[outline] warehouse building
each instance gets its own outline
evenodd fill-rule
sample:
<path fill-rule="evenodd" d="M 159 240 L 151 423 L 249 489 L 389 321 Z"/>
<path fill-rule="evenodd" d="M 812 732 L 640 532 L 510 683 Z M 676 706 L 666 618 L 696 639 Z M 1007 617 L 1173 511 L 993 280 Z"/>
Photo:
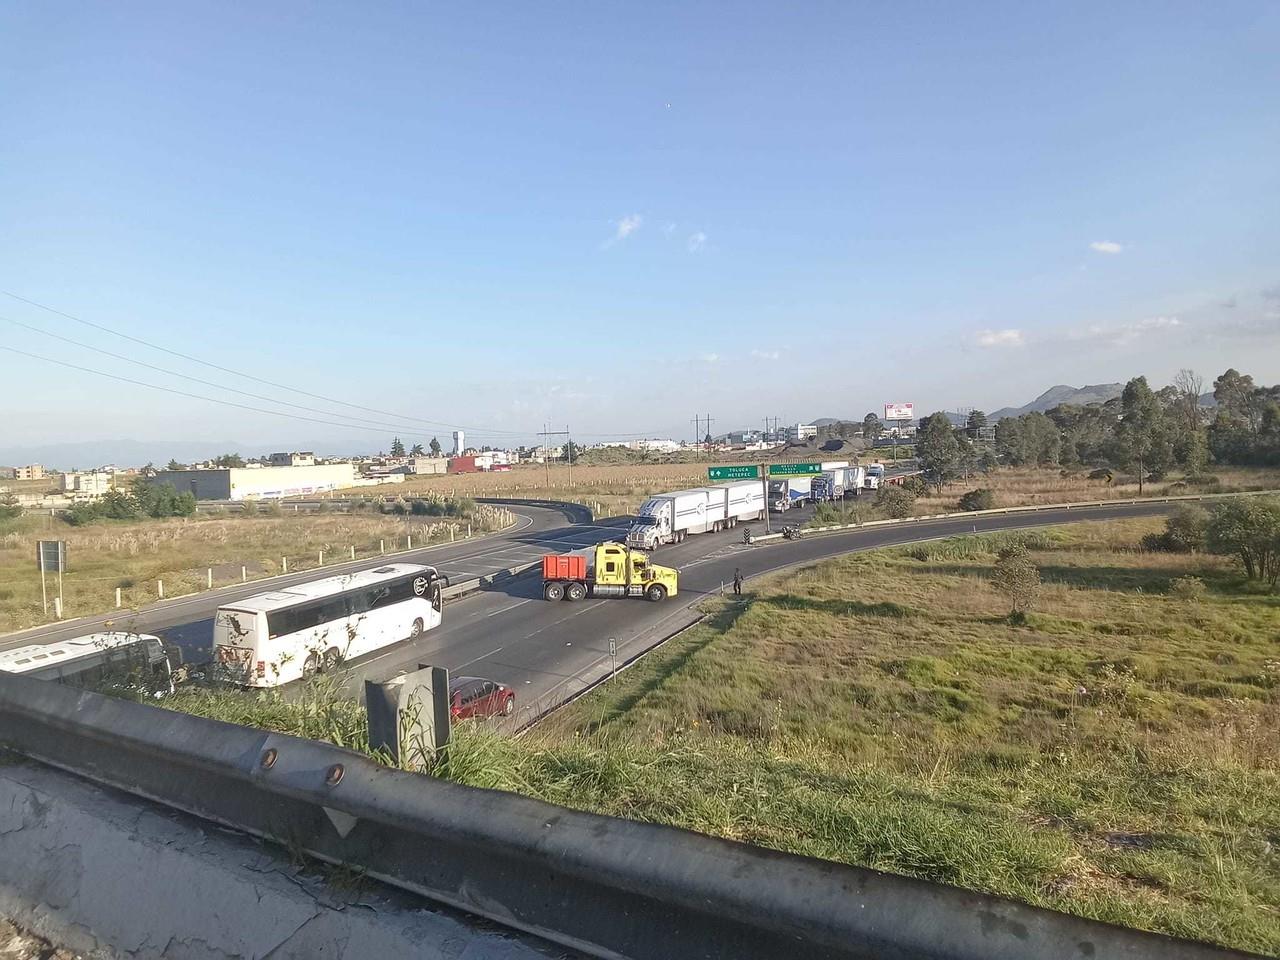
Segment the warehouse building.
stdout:
<path fill-rule="evenodd" d="M 190 492 L 199 500 L 277 499 L 331 491 L 355 485 L 357 477 L 354 465 L 349 462 L 309 466 L 273 466 L 253 468 L 226 468 L 159 472 L 150 482 L 172 486 L 179 492 Z"/>

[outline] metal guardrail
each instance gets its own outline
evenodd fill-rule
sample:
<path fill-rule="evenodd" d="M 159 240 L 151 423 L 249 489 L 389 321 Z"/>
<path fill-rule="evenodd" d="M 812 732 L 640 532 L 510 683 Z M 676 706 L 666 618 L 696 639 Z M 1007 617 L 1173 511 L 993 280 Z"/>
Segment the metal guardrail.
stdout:
<path fill-rule="evenodd" d="M 773 851 L 666 827 L 572 811 L 516 795 L 472 788 L 380 766 L 364 756 L 324 744 L 188 715 L 0 672 L 0 744 L 28 757 L 329 861 L 349 865 L 390 884 L 599 957 L 641 960 L 763 960 L 801 953 L 810 960 L 893 958 L 928 960 L 1005 960 L 1124 957 L 1128 960 L 1223 960 L 1244 954 L 1087 920 L 952 887 Z"/>

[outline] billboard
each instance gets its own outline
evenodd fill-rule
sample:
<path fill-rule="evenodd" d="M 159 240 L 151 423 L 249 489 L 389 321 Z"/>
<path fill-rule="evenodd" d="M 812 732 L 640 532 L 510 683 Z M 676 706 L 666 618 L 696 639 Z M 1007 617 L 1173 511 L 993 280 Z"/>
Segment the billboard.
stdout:
<path fill-rule="evenodd" d="M 42 572 L 53 572 L 62 573 L 66 571 L 66 541 L 37 540 L 37 568 Z"/>
<path fill-rule="evenodd" d="M 883 419 L 887 421 L 914 420 L 913 403 L 884 403 L 884 415 Z"/>

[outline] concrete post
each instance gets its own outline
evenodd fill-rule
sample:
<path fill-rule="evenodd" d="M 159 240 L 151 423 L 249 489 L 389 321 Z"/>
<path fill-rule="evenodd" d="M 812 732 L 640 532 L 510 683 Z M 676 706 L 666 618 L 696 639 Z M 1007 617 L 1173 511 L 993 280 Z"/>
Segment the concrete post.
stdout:
<path fill-rule="evenodd" d="M 207 568 L 207 589 L 212 589 L 213 584 L 212 567 Z"/>
<path fill-rule="evenodd" d="M 450 535 L 450 539 L 451 543 L 455 541 L 456 528 L 452 523 L 449 526 Z"/>
<path fill-rule="evenodd" d="M 247 569 L 245 565 L 242 565 L 242 582 L 247 582 Z"/>
<path fill-rule="evenodd" d="M 412 549 L 412 536 L 407 534 L 407 549 L 410 550 Z"/>
<path fill-rule="evenodd" d="M 319 561 L 318 565 L 322 566 L 324 558 L 324 551 L 320 549 L 319 554 Z"/>
<path fill-rule="evenodd" d="M 448 744 L 451 721 L 448 688 L 448 669 L 419 664 L 419 669 L 382 683 L 365 681 L 365 699 L 368 718 L 369 742 L 371 750 L 385 750 L 395 764 L 407 769 L 419 769 L 427 765 Z"/>
<path fill-rule="evenodd" d="M 467 538 L 470 538 L 472 535 L 472 527 L 471 523 L 468 523 L 467 528 Z"/>
<path fill-rule="evenodd" d="M 379 549 L 380 555 L 385 553 L 385 539 L 380 539 L 380 547 Z"/>
<path fill-rule="evenodd" d="M 356 557 L 354 545 L 350 545 L 350 559 L 355 561 Z"/>
<path fill-rule="evenodd" d="M 163 580 L 157 580 L 158 590 L 158 595 L 159 599 L 164 599 L 164 589 Z"/>
<path fill-rule="evenodd" d="M 120 586 L 115 589 L 115 605 L 118 610 L 122 605 L 122 592 Z"/>
<path fill-rule="evenodd" d="M 58 620 L 63 619 L 63 599 L 60 595 L 54 598 L 54 605 L 55 615 Z"/>

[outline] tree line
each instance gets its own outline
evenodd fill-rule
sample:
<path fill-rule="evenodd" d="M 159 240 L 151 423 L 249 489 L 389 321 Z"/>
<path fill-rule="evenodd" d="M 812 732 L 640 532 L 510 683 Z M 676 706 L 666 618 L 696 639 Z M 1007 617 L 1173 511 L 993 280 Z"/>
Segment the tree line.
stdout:
<path fill-rule="evenodd" d="M 1280 386 L 1256 386 L 1251 377 L 1230 368 L 1213 382 L 1214 405 L 1203 404 L 1203 379 L 1191 370 L 1181 370 L 1172 384 L 1154 391 L 1142 375 L 1129 380 L 1118 398 L 1092 406 L 1062 404 L 1044 413 L 1034 412 L 998 420 L 993 444 L 978 444 L 979 429 L 987 424 L 984 413 L 973 410 L 965 427 L 955 427 L 946 413 L 938 412 L 920 421 L 915 450 L 928 480 L 939 488 L 977 469 L 986 469 L 996 463 L 1084 468 L 1091 467 L 1101 473 L 1113 468 L 1135 472 L 1141 490 L 1146 481 L 1159 478 L 1176 466 L 1191 476 L 1202 475 L 1211 463 L 1237 465 L 1280 465 Z"/>

